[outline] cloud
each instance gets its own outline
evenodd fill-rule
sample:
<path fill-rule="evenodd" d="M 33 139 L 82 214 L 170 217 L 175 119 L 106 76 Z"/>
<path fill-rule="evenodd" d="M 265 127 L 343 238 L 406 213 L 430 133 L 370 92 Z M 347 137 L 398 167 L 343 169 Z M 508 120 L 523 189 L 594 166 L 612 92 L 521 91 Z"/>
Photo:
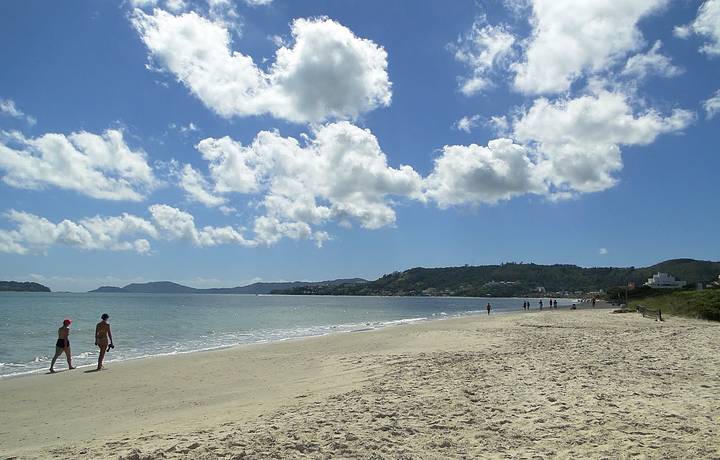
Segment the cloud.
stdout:
<path fill-rule="evenodd" d="M 520 17 L 524 16 L 526 12 L 531 6 L 531 0 L 501 0 L 504 6 L 512 15 L 516 17 Z"/>
<path fill-rule="evenodd" d="M 183 11 L 187 8 L 187 6 L 184 0 L 166 0 L 165 3 L 165 8 L 166 8 L 174 13 L 179 13 Z"/>
<path fill-rule="evenodd" d="M 518 141 L 532 146 L 539 153 L 538 168 L 542 169 L 547 181 L 562 189 L 580 192 L 594 192 L 606 189 L 614 185 L 616 181 L 612 174 L 622 169 L 620 145 L 646 145 L 652 143 L 661 134 L 681 131 L 694 120 L 694 113 L 676 108 L 669 116 L 664 117 L 652 109 L 640 114 L 635 114 L 626 97 L 620 93 L 601 91 L 597 94 L 581 96 L 577 98 L 552 101 L 545 98 L 536 99 L 531 107 L 514 121 L 514 138 Z"/>
<path fill-rule="evenodd" d="M 609 2 L 566 0 L 533 0 L 532 35 L 527 41 L 523 60 L 511 66 L 515 72 L 514 87 L 521 92 L 529 94 L 557 93 L 567 91 L 573 82 L 584 75 L 600 73 L 606 70 L 621 58 L 642 46 L 643 38 L 637 26 L 638 21 L 664 5 L 667 0 L 621 0 Z"/>
<path fill-rule="evenodd" d="M 464 116 L 453 124 L 454 129 L 469 133 L 480 125 L 483 125 L 489 128 L 493 131 L 500 137 L 509 137 L 509 124 L 506 116 L 492 116 L 488 118 L 483 117 L 478 114 L 470 116 Z"/>
<path fill-rule="evenodd" d="M 706 117 L 708 120 L 714 118 L 720 111 L 720 89 L 715 92 L 713 96 L 703 102 L 703 106 L 706 112 Z"/>
<path fill-rule="evenodd" d="M 157 5 L 158 1 L 159 0 L 130 0 L 130 5 L 134 7 L 140 8 L 144 8 L 153 7 Z"/>
<path fill-rule="evenodd" d="M 187 163 L 178 174 L 179 178 L 178 184 L 186 193 L 187 198 L 205 205 L 209 207 L 217 207 L 226 204 L 227 200 L 223 197 L 213 194 L 210 190 L 210 186 L 204 176 Z"/>
<path fill-rule="evenodd" d="M 17 107 L 14 101 L 10 99 L 0 99 L 0 113 L 18 119 L 24 120 L 31 126 L 35 125 L 37 121 L 34 117 L 27 115 Z"/>
<path fill-rule="evenodd" d="M 237 229 L 230 226 L 219 227 L 207 226 L 198 229 L 191 214 L 168 205 L 159 204 L 150 206 L 149 210 L 159 235 L 168 240 L 186 240 L 199 247 L 206 247 L 227 244 L 238 244 L 242 246 L 256 246 L 255 242 L 245 239 L 241 233 L 242 229 Z"/>
<path fill-rule="evenodd" d="M 5 214 L 5 217 L 15 224 L 16 228 L 12 230 L 0 230 L 0 252 L 7 252 L 21 254 L 45 252 L 50 246 L 60 244 L 86 250 L 132 251 L 143 254 L 150 251 L 150 243 L 145 238 L 127 239 L 127 237 L 143 235 L 157 236 L 157 232 L 150 222 L 138 217 L 126 214 L 120 216 L 104 218 L 97 216 L 76 222 L 66 219 L 56 224 L 42 217 L 29 213 L 12 210 Z"/>
<path fill-rule="evenodd" d="M 454 51 L 455 58 L 471 69 L 471 75 L 460 80 L 460 91 L 467 96 L 471 96 L 492 86 L 491 75 L 494 69 L 502 67 L 508 63 L 508 59 L 512 56 L 512 48 L 516 40 L 506 25 L 499 25 L 495 26 L 487 24 L 485 17 L 479 17 L 473 24 L 469 32 L 458 38 L 456 45 L 451 47 Z"/>
<path fill-rule="evenodd" d="M 184 0 L 164 0 L 164 8 L 174 13 L 178 13 L 182 12 L 188 8 L 188 3 Z M 160 4 L 160 0 L 130 0 L 130 4 L 133 8 L 148 9 L 154 8 Z M 211 0 L 207 3 L 211 5 L 215 3 L 229 3 L 229 0 Z"/>
<path fill-rule="evenodd" d="M 258 194 L 265 214 L 256 218 L 254 229 L 260 241 L 269 244 L 284 236 L 295 239 L 310 238 L 319 241 L 327 239 L 327 233 L 318 233 L 312 228 L 332 220 L 347 226 L 356 221 L 363 227 L 373 229 L 395 224 L 396 216 L 388 195 L 422 200 L 421 177 L 409 166 L 394 168 L 388 166 L 386 157 L 372 133 L 346 122 L 337 122 L 319 127 L 314 133 L 314 139 L 306 138 L 306 146 L 293 137 L 281 137 L 278 132 L 261 131 L 249 146 L 244 146 L 228 137 L 203 139 L 196 147 L 208 164 L 214 193 L 221 194 L 231 193 Z"/>
<path fill-rule="evenodd" d="M 391 100 L 391 85 L 387 72 L 387 53 L 370 40 L 358 38 L 347 28 L 328 18 L 298 19 L 291 24 L 293 43 L 291 47 L 281 47 L 276 51 L 275 60 L 266 71 L 258 67 L 251 57 L 231 49 L 230 33 L 223 21 L 212 21 L 191 12 L 176 16 L 158 9 L 149 15 L 138 9 L 134 13 L 132 21 L 149 51 L 152 61 L 163 69 L 170 72 L 209 108 L 224 117 L 269 114 L 277 118 L 299 123 L 337 118 L 354 118 L 377 107 L 389 105 Z"/>
<path fill-rule="evenodd" d="M 0 170 L 6 171 L 1 180 L 13 187 L 37 190 L 50 186 L 73 191 L 98 199 L 139 201 L 144 198 L 144 194 L 156 185 L 156 179 L 143 151 L 130 149 L 125 142 L 121 131 L 110 129 L 99 135 L 82 131 L 69 134 L 48 133 L 36 138 L 26 138 L 19 131 L 0 132 Z"/>
<path fill-rule="evenodd" d="M 662 43 L 658 40 L 647 53 L 637 54 L 629 58 L 624 68 L 621 73 L 622 75 L 638 79 L 643 79 L 653 74 L 668 78 L 674 77 L 683 73 L 682 69 L 672 64 L 671 58 L 658 53 Z"/>
<path fill-rule="evenodd" d="M 509 136 L 509 131 L 510 127 L 506 116 L 491 116 L 487 124 L 498 134 L 505 137 Z"/>
<path fill-rule="evenodd" d="M 271 4 L 273 0 L 244 0 L 244 2 L 250 6 L 262 6 L 269 5 Z"/>
<path fill-rule="evenodd" d="M 535 166 L 531 161 L 524 146 L 516 144 L 510 139 L 496 139 L 490 141 L 486 147 L 473 144 L 467 146 L 457 145 L 445 146 L 440 157 L 436 159 L 433 171 L 425 180 L 426 194 L 442 208 L 462 204 L 496 203 L 501 200 L 507 200 L 515 196 L 527 193 L 542 193 L 545 187 L 541 179 L 536 178 Z"/>
<path fill-rule="evenodd" d="M 3 230 L 0 230 L 0 253 L 22 254 L 26 254 L 28 252 L 26 247 L 22 246 L 18 241 L 20 239 L 18 234 L 15 232 Z"/>
<path fill-rule="evenodd" d="M 260 216 L 255 220 L 254 231 L 257 236 L 257 240 L 265 245 L 273 245 L 283 238 L 298 239 L 315 239 L 317 247 L 322 247 L 324 241 L 329 239 L 328 233 L 324 231 L 319 231 L 313 232 L 312 228 L 308 223 L 297 221 L 296 222 L 282 221 L 279 218 L 271 216 Z"/>
<path fill-rule="evenodd" d="M 600 248 L 598 251 L 599 255 L 606 255 L 608 254 L 608 250 L 605 248 Z"/>
<path fill-rule="evenodd" d="M 176 240 L 185 240 L 198 247 L 207 247 L 228 244 L 234 244 L 249 247 L 256 246 L 258 242 L 243 238 L 242 229 L 229 226 L 216 227 L 210 226 L 198 228 L 191 214 L 171 206 L 158 203 L 149 207 L 151 219 L 146 219 L 125 213 L 120 216 L 105 217 L 97 216 L 76 221 L 65 219 L 58 223 L 54 223 L 45 218 L 29 213 L 12 210 L 5 214 L 6 218 L 16 225 L 10 230 L 0 229 L 0 252 L 22 254 L 43 253 L 53 245 L 63 245 L 85 250 L 133 251 L 142 254 L 149 253 L 151 248 L 150 243 L 146 238 L 171 241 Z"/>
<path fill-rule="evenodd" d="M 260 159 L 253 150 L 245 147 L 240 143 L 235 141 L 226 135 L 222 138 L 207 138 L 202 140 L 196 145 L 196 149 L 200 152 L 203 158 L 208 161 L 210 174 L 214 181 L 214 191 L 221 194 L 230 192 L 245 193 L 254 193 L 260 191 Z"/>
<path fill-rule="evenodd" d="M 199 129 L 195 123 L 190 122 L 186 125 L 178 125 L 174 123 L 171 123 L 167 126 L 171 129 L 176 130 L 182 134 L 187 135 L 191 133 L 199 131 Z"/>
<path fill-rule="evenodd" d="M 476 115 L 470 116 L 471 117 L 465 116 L 463 117 L 455 123 L 453 127 L 458 130 L 463 131 L 467 133 L 470 133 L 472 129 L 476 128 L 480 123 L 481 119 L 480 115 Z"/>
<path fill-rule="evenodd" d="M 674 29 L 675 35 L 681 38 L 687 38 L 693 34 L 705 37 L 707 41 L 699 50 L 711 57 L 720 56 L 720 0 L 707 0 L 699 7 L 697 16 L 692 23 L 683 26 L 679 26 Z"/>
<path fill-rule="evenodd" d="M 666 117 L 653 110 L 635 114 L 625 95 L 601 90 L 599 93 L 551 101 L 545 98 L 537 98 L 530 108 L 519 112 L 513 121 L 511 137 L 491 140 L 486 147 L 474 144 L 445 146 L 435 162 L 433 170 L 424 181 L 425 194 L 442 208 L 465 204 L 494 203 L 525 194 L 538 194 L 553 200 L 567 198 L 580 193 L 596 192 L 612 187 L 616 182 L 615 174 L 622 168 L 621 145 L 649 145 L 661 134 L 681 131 L 696 119 L 692 112 L 675 109 Z"/>

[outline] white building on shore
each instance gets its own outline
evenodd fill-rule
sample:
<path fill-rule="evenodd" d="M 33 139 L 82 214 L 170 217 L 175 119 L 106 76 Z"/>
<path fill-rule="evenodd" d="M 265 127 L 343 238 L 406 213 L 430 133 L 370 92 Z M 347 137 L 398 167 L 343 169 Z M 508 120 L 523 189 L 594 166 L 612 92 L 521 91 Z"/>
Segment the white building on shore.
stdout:
<path fill-rule="evenodd" d="M 669 289 L 680 288 L 686 285 L 685 281 L 676 280 L 674 276 L 664 273 L 659 272 L 652 276 L 644 285 L 652 288 L 661 289 Z"/>
<path fill-rule="evenodd" d="M 709 288 L 720 287 L 720 275 L 718 275 L 718 279 L 716 281 L 712 282 L 706 286 Z"/>

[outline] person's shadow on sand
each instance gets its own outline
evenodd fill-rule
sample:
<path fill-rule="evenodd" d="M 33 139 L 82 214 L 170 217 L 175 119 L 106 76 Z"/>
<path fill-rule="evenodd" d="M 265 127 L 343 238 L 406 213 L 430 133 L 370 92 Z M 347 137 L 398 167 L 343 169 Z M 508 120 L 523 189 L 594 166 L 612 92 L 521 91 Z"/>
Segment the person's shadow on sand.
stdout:
<path fill-rule="evenodd" d="M 84 371 L 84 373 L 95 373 L 100 371 L 100 369 L 92 369 Z"/>

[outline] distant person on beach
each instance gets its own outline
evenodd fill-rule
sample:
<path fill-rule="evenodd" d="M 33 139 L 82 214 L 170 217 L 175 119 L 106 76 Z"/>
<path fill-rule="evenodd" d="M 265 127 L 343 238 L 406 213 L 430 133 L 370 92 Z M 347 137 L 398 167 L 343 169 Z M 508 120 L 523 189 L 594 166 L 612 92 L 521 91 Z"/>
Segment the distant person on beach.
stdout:
<path fill-rule="evenodd" d="M 543 307 L 543 303 L 542 298 L 541 301 L 540 299 L 538 303 L 539 305 L 539 310 L 542 311 Z"/>
<path fill-rule="evenodd" d="M 557 309 L 558 307 L 557 301 L 555 298 L 554 303 L 554 308 Z"/>
<path fill-rule="evenodd" d="M 96 325 L 95 338 L 95 344 L 99 347 L 100 351 L 98 361 L 98 365 L 97 370 L 99 371 L 103 369 L 103 361 L 105 354 L 110 348 L 114 348 L 110 324 L 108 323 L 109 315 L 105 312 L 101 317 L 101 321 Z"/>
<path fill-rule="evenodd" d="M 594 296 L 592 299 L 592 308 L 595 308 L 596 300 L 596 299 Z"/>
<path fill-rule="evenodd" d="M 64 319 L 63 324 L 58 330 L 58 338 L 56 342 L 56 349 L 54 357 L 52 359 L 50 369 L 49 368 L 50 373 L 55 373 L 54 366 L 58 357 L 64 352 L 66 355 L 69 370 L 76 369 L 72 365 L 71 358 L 71 354 L 69 336 L 69 327 L 72 322 L 70 319 Z"/>
<path fill-rule="evenodd" d="M 489 314 L 490 316 L 491 306 L 491 305 L 488 301 L 488 303 L 486 307 L 488 316 Z"/>

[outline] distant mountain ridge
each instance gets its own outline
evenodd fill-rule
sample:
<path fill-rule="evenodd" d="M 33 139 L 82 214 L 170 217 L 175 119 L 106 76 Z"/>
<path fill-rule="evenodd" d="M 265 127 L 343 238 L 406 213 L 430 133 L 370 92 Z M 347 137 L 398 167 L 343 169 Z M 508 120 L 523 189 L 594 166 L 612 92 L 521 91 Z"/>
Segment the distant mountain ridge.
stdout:
<path fill-rule="evenodd" d="M 291 289 L 309 286 L 329 286 L 360 283 L 368 282 L 361 278 L 353 278 L 351 279 L 342 279 L 314 282 L 303 282 L 299 281 L 291 282 L 259 282 L 244 286 L 240 286 L 229 288 L 206 288 L 202 289 L 194 288 L 168 281 L 162 281 L 143 283 L 132 283 L 123 287 L 109 286 L 103 286 L 88 292 L 95 293 L 178 293 L 227 294 L 269 294 L 274 291 Z"/>
<path fill-rule="evenodd" d="M 51 292 L 50 288 L 41 284 L 34 282 L 1 281 L 0 282 L 0 292 L 4 291 L 19 292 Z"/>
<path fill-rule="evenodd" d="M 699 282 L 706 283 L 717 279 L 720 269 L 720 262 L 685 259 L 672 259 L 647 267 L 630 267 L 623 268 L 613 267 L 584 268 L 573 265 L 544 265 L 517 263 L 509 263 L 498 265 L 433 268 L 414 268 L 401 272 L 387 274 L 376 280 L 361 284 L 351 284 L 328 286 L 307 286 L 278 291 L 274 293 L 306 295 L 369 295 L 392 296 L 437 295 L 477 297 L 482 296 L 511 297 L 537 293 L 537 288 L 542 287 L 549 293 L 571 292 L 589 292 L 634 283 L 639 286 L 656 272 L 670 273 L 679 279 L 692 284 Z"/>

